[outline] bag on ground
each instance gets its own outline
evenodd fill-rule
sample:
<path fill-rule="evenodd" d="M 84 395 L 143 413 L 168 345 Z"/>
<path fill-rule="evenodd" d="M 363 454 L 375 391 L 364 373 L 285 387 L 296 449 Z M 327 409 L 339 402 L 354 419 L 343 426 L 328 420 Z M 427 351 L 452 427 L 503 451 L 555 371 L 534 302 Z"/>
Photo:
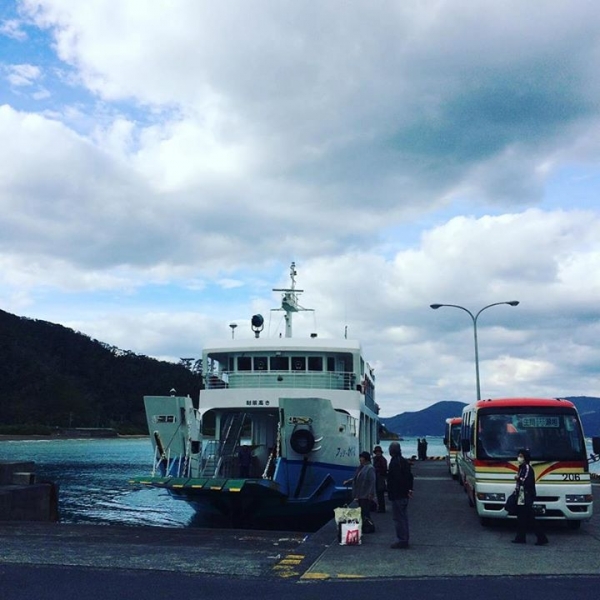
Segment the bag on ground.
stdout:
<path fill-rule="evenodd" d="M 375 531 L 375 526 L 372 520 L 368 518 L 363 519 L 362 528 L 362 533 L 366 534 L 369 533 L 374 533 Z"/>
<path fill-rule="evenodd" d="M 360 545 L 362 542 L 362 538 L 361 525 L 357 522 L 346 522 L 340 524 L 340 545 Z"/>
<path fill-rule="evenodd" d="M 352 508 L 348 506 L 342 506 L 334 509 L 334 516 L 336 524 L 353 521 L 361 523 L 361 510 L 359 507 L 355 508 Z"/>

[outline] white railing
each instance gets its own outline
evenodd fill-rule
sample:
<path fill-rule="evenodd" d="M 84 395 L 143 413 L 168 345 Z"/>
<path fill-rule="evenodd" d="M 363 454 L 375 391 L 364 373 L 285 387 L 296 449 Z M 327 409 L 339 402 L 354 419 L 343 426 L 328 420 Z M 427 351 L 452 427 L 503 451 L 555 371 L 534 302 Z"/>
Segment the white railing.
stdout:
<path fill-rule="evenodd" d="M 220 376 L 214 375 L 207 376 L 206 385 L 207 389 L 238 388 L 295 388 L 345 390 L 355 390 L 358 382 L 354 373 L 342 372 L 297 372 L 293 371 L 243 372 L 234 372 L 224 373 Z"/>

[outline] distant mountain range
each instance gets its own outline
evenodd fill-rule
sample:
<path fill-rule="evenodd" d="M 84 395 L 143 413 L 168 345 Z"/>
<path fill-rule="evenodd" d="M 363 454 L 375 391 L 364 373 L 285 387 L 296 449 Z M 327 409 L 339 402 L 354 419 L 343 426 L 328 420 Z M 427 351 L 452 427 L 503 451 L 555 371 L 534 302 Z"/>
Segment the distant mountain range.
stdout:
<path fill-rule="evenodd" d="M 442 436 L 444 432 L 445 419 L 460 416 L 466 403 L 454 401 L 442 401 L 416 412 L 407 412 L 391 417 L 380 419 L 388 431 L 396 433 L 401 436 L 411 437 L 416 436 Z M 582 396 L 566 398 L 575 404 L 579 412 L 586 437 L 600 436 L 600 398 Z"/>

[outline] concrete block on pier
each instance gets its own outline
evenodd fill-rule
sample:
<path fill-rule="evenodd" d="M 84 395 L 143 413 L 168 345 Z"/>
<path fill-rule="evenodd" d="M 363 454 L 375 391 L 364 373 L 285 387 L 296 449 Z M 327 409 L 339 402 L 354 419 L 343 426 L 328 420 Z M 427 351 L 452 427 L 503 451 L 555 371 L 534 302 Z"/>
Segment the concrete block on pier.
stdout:
<path fill-rule="evenodd" d="M 35 463 L 31 461 L 0 461 L 0 521 L 58 521 L 58 486 L 50 482 L 36 482 Z"/>
<path fill-rule="evenodd" d="M 0 486 L 13 484 L 13 477 L 16 472 L 35 472 L 35 463 L 32 461 L 0 461 Z"/>
<path fill-rule="evenodd" d="M 57 493 L 54 485 L 50 483 L 42 483 L 23 486 L 12 485 L 0 487 L 0 521 L 56 521 L 58 516 L 57 505 Z"/>
<path fill-rule="evenodd" d="M 11 484 L 16 485 L 30 485 L 36 483 L 36 477 L 35 473 L 31 472 L 14 472 L 13 475 Z"/>

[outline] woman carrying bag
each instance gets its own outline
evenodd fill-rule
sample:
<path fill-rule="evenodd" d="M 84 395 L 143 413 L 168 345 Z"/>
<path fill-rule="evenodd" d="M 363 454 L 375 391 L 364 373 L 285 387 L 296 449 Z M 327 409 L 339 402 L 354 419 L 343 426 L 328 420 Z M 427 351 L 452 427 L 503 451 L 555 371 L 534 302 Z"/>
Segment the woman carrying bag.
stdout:
<path fill-rule="evenodd" d="M 513 543 L 526 544 L 526 534 L 528 529 L 532 529 L 536 536 L 537 540 L 534 544 L 540 546 L 548 543 L 548 539 L 542 529 L 540 521 L 535 518 L 535 513 L 533 505 L 536 497 L 535 478 L 534 470 L 530 463 L 531 459 L 529 451 L 525 449 L 521 449 L 518 453 L 517 460 L 519 464 L 519 469 L 516 478 L 517 485 L 515 491 L 517 498 L 517 506 L 516 510 L 517 520 L 517 532 L 516 536 L 512 541 Z"/>
<path fill-rule="evenodd" d="M 357 501 L 361 509 L 363 528 L 363 533 L 370 533 L 374 531 L 373 523 L 371 519 L 370 506 L 375 497 L 375 489 L 376 477 L 375 470 L 371 462 L 371 457 L 369 453 L 365 451 L 360 453 L 359 458 L 360 464 L 355 473 L 354 477 L 343 482 L 344 485 L 352 484 L 352 493 L 353 499 Z"/>

